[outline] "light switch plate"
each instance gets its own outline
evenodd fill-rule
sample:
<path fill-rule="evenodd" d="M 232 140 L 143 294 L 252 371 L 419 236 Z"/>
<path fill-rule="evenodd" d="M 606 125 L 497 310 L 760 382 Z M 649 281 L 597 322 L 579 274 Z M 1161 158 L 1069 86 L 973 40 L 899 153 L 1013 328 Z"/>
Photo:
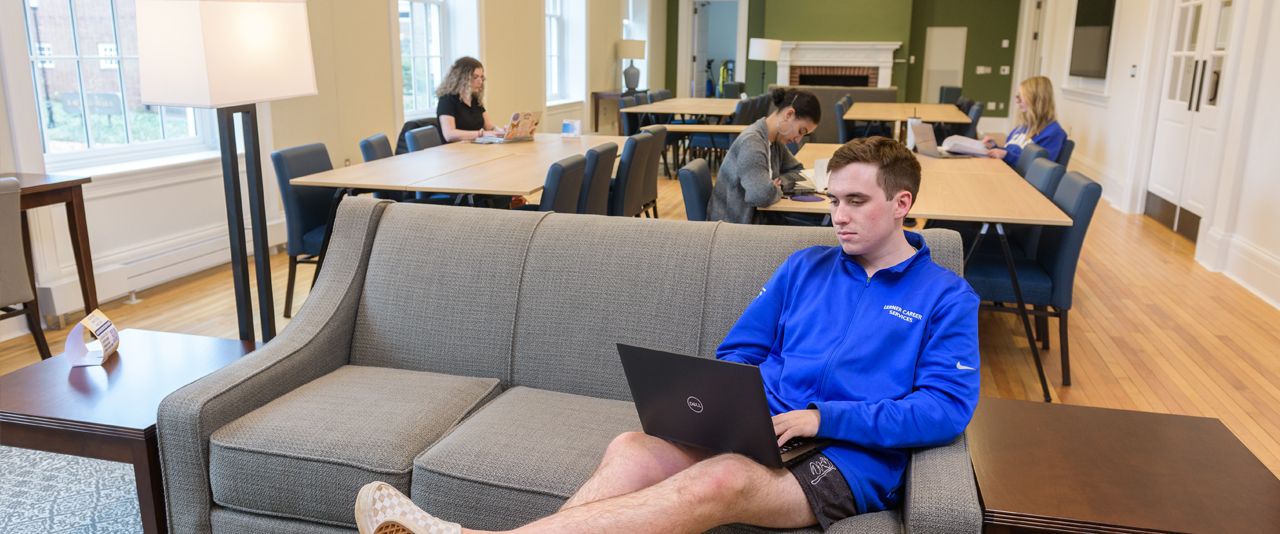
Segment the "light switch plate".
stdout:
<path fill-rule="evenodd" d="M 1006 107 L 1005 106 L 1004 102 L 1000 102 L 999 105 L 999 109 L 1002 110 Z"/>
<path fill-rule="evenodd" d="M 984 73 L 984 67 L 982 66 L 978 66 L 977 65 L 975 74 L 976 74 L 980 75 Z"/>
<path fill-rule="evenodd" d="M 913 55 L 909 56 L 909 62 L 910 64 L 914 64 L 915 62 L 915 57 L 916 56 Z"/>
<path fill-rule="evenodd" d="M 1001 66 L 1000 69 L 1000 74 L 1003 75 L 1009 75 L 1010 73 L 1010 66 L 1005 65 L 1007 66 Z"/>
<path fill-rule="evenodd" d="M 997 103 L 993 101 L 992 102 L 988 102 L 987 109 L 990 110 L 995 110 L 997 107 Z"/>
<path fill-rule="evenodd" d="M 1010 43 L 1008 39 L 1003 39 L 1002 42 L 1002 48 L 1008 48 Z"/>

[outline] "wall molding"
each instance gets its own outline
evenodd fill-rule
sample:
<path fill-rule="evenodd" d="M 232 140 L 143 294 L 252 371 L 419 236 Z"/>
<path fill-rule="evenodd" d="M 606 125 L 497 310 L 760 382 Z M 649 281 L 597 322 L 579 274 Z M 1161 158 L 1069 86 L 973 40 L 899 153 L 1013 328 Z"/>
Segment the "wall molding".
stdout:
<path fill-rule="evenodd" d="M 1280 258 L 1266 251 L 1238 235 L 1229 236 L 1229 247 L 1224 274 L 1275 308 L 1280 309 Z"/>
<path fill-rule="evenodd" d="M 1110 203 L 1112 207 L 1123 213 L 1132 213 L 1121 208 L 1117 202 L 1119 192 L 1124 181 L 1121 177 L 1105 171 L 1101 165 L 1076 151 L 1072 156 L 1069 166 L 1069 170 L 1078 171 L 1102 185 L 1103 189 L 1102 198 Z"/>

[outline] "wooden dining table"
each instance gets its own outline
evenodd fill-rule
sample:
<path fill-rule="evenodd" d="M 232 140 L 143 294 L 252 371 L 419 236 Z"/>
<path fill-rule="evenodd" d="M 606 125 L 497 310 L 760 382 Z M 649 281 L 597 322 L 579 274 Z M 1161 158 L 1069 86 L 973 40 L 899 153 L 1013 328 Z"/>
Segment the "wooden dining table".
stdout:
<path fill-rule="evenodd" d="M 969 124 L 973 121 L 954 104 L 936 104 L 885 102 L 855 102 L 844 115 L 843 120 L 850 120 L 880 122 L 894 122 L 900 124 L 896 130 L 900 140 L 905 139 L 906 124 L 909 119 L 918 118 L 925 123 L 954 123 Z"/>
<path fill-rule="evenodd" d="M 1049 199 L 1001 160 L 990 158 L 954 158 L 942 159 L 916 154 L 922 170 L 920 187 L 909 213 L 910 217 L 918 218 L 981 223 L 981 232 L 965 256 L 966 268 L 984 237 L 994 232 L 1000 241 L 1019 309 L 1033 355 L 1038 365 L 1039 353 L 1014 266 L 1014 259 L 1008 245 L 1006 224 L 1068 226 L 1074 222 Z M 826 201 L 804 202 L 785 197 L 777 203 L 758 210 L 816 214 L 830 214 L 830 204 Z M 829 158 L 842 145 L 823 143 L 807 143 L 794 156 L 807 168 L 813 168 L 815 160 Z M 1048 387 L 1041 375 L 1046 401 L 1049 400 Z"/>
<path fill-rule="evenodd" d="M 290 181 L 291 185 L 333 188 L 334 194 L 330 209 L 329 223 L 317 263 L 317 271 L 322 268 L 338 206 L 344 196 L 361 191 L 418 191 L 469 195 L 524 196 L 535 194 L 543 189 L 547 173 L 552 164 L 569 156 L 585 154 L 589 149 L 610 142 L 617 144 L 620 152 L 627 138 L 619 136 L 588 135 L 579 137 L 564 137 L 558 134 L 537 133 L 532 141 L 511 143 L 489 144 L 458 142 L 295 178 Z"/>

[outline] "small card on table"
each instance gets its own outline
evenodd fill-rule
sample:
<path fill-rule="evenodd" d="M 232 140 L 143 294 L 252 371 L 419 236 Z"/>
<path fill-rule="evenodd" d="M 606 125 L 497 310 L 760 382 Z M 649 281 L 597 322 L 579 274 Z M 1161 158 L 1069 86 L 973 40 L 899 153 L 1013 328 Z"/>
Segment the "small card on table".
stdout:
<path fill-rule="evenodd" d="M 99 310 L 94 310 L 78 323 L 67 336 L 64 351 L 73 367 L 80 367 L 103 364 L 119 347 L 119 334 L 113 323 Z M 98 343 L 84 344 L 83 339 L 83 331 L 87 328 Z M 99 344 L 101 350 L 96 350 L 89 345 Z"/>

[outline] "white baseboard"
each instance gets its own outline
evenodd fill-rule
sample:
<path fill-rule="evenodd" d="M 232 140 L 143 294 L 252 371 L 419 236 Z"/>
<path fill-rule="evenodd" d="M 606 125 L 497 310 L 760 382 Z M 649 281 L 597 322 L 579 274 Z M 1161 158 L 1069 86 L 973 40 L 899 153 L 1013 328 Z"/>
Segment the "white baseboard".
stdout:
<path fill-rule="evenodd" d="M 1280 258 L 1237 235 L 1231 238 L 1229 251 L 1227 255 L 1225 274 L 1272 306 L 1280 309 Z"/>
<path fill-rule="evenodd" d="M 12 339 L 22 336 L 28 335 L 30 332 L 27 327 L 27 323 L 25 318 L 13 318 L 5 321 L 0 321 L 0 342 L 6 341 Z"/>
<path fill-rule="evenodd" d="M 146 243 L 127 251 L 110 255 L 111 263 L 95 264 L 94 275 L 99 301 L 103 302 L 122 297 L 133 291 L 139 291 L 207 269 L 230 261 L 230 249 L 225 223 L 161 242 Z M 41 314 L 56 315 L 84 310 L 78 277 L 73 275 L 42 283 L 37 287 Z M 286 240 L 285 221 L 281 219 L 268 223 L 268 232 L 274 246 Z M 249 254 L 253 254 L 252 236 L 247 232 Z"/>
<path fill-rule="evenodd" d="M 1077 171 L 1102 185 L 1102 198 L 1109 202 L 1113 208 L 1125 213 L 1117 200 L 1121 198 L 1123 181 L 1113 174 L 1105 171 L 1101 165 L 1076 151 L 1074 152 L 1068 165 L 1068 171 Z"/>

